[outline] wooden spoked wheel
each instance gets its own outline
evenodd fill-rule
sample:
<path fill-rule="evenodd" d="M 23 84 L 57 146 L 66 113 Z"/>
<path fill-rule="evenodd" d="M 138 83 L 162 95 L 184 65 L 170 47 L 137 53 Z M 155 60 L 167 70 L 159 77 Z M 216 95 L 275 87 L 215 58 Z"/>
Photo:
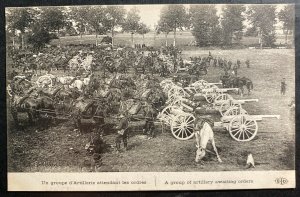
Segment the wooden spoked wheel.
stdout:
<path fill-rule="evenodd" d="M 258 130 L 258 126 L 256 120 L 250 118 L 250 116 L 244 115 L 240 115 L 232 118 L 232 119 L 230 122 L 228 129 L 231 136 L 231 137 L 237 141 L 249 141 L 253 139 L 256 135 Z"/>
<path fill-rule="evenodd" d="M 173 85 L 173 83 L 171 79 L 167 79 L 163 80 L 161 83 L 160 81 L 160 85 L 165 93 L 167 93 L 169 90 Z"/>
<path fill-rule="evenodd" d="M 204 95 L 208 103 L 213 103 L 215 99 L 216 98 L 221 94 L 223 93 L 216 91 L 208 91 L 210 92 L 205 92 L 205 94 Z"/>
<path fill-rule="evenodd" d="M 183 88 L 177 86 L 173 86 L 168 92 L 168 97 L 172 96 L 170 95 L 174 95 L 183 96 L 181 97 L 187 96 L 187 94 L 184 90 Z"/>
<path fill-rule="evenodd" d="M 234 106 L 230 107 L 227 111 L 223 113 L 223 117 L 228 117 L 232 116 L 243 115 L 248 114 L 246 110 L 245 110 L 240 106 L 236 107 L 238 106 Z"/>
<path fill-rule="evenodd" d="M 208 84 L 209 83 L 204 80 L 200 80 L 198 81 L 197 81 L 191 85 L 194 87 L 196 93 L 202 93 L 202 89 L 204 89 Z"/>
<path fill-rule="evenodd" d="M 187 140 L 193 137 L 194 135 L 193 127 L 195 119 L 195 118 L 192 114 L 186 113 L 182 113 L 184 114 L 179 114 L 175 116 L 171 124 L 171 131 L 174 137 L 180 140 Z"/>
<path fill-rule="evenodd" d="M 167 94 L 169 90 L 173 87 L 174 84 L 173 83 L 170 83 L 166 84 L 163 88 L 163 92 Z"/>
<path fill-rule="evenodd" d="M 6 89 L 7 89 L 7 93 L 11 98 L 13 93 L 13 92 L 11 88 L 11 85 L 8 85 Z"/>
<path fill-rule="evenodd" d="M 242 107 L 240 103 L 236 103 L 232 100 L 228 100 L 224 102 L 223 102 L 219 108 L 219 111 L 222 116 L 223 116 L 225 112 L 227 112 L 228 109 L 235 107 L 239 109 L 243 108 Z"/>
<path fill-rule="evenodd" d="M 222 104 L 225 103 L 230 100 L 233 100 L 233 97 L 232 96 L 228 94 L 223 94 L 223 93 L 219 95 L 215 98 L 214 103 L 214 108 L 218 110 L 219 110 Z"/>
<path fill-rule="evenodd" d="M 188 86 L 190 87 L 186 87 L 185 86 L 184 91 L 190 95 L 194 95 L 196 92 L 194 87 L 192 87 Z"/>
<path fill-rule="evenodd" d="M 169 106 L 165 107 L 158 115 L 157 118 L 161 121 L 167 125 L 171 125 L 171 123 L 174 117 L 174 113 L 175 114 L 178 112 L 182 112 L 182 111 L 179 107 L 175 106 Z"/>
<path fill-rule="evenodd" d="M 176 106 L 180 108 L 184 111 L 190 112 L 193 111 L 193 108 L 190 106 L 184 103 L 184 101 L 187 101 L 187 99 L 181 98 L 176 100 L 171 104 L 174 106 Z"/>
<path fill-rule="evenodd" d="M 182 98 L 180 96 L 173 94 L 169 96 L 166 102 L 168 105 L 172 105 L 172 103 L 174 103 L 177 99 Z"/>
<path fill-rule="evenodd" d="M 52 80 L 50 76 L 42 76 L 40 77 L 39 77 L 37 81 L 36 82 L 36 83 L 38 87 L 42 87 L 43 88 L 46 84 L 48 87 L 52 87 Z"/>

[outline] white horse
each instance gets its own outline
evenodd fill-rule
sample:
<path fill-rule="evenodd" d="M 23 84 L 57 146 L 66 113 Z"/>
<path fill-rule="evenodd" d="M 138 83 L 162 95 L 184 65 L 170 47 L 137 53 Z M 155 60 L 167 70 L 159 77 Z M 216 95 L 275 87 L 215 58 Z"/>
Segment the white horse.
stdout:
<path fill-rule="evenodd" d="M 221 158 L 219 156 L 217 149 L 215 145 L 214 134 L 212 129 L 210 125 L 206 121 L 201 128 L 201 121 L 199 121 L 195 120 L 197 121 L 195 125 L 194 131 L 196 139 L 196 146 L 197 148 L 195 162 L 199 163 L 198 162 L 205 156 L 206 151 L 208 151 L 206 148 L 209 141 L 211 141 L 212 145 L 217 157 L 219 162 L 222 162 Z"/>

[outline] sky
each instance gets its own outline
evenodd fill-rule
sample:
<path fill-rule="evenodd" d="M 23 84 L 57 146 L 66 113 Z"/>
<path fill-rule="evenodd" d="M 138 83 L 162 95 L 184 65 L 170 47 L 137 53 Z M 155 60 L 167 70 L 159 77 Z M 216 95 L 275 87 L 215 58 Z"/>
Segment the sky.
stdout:
<path fill-rule="evenodd" d="M 159 20 L 160 16 L 160 12 L 163 6 L 167 5 L 165 4 L 160 4 L 152 5 L 154 4 L 150 4 L 146 5 L 126 5 L 124 6 L 127 11 L 134 7 L 138 8 L 140 11 L 141 21 L 152 28 L 153 28 L 155 23 L 156 25 Z M 218 12 L 217 14 L 219 14 L 221 10 L 221 5 L 216 5 Z M 188 4 L 183 5 L 187 8 L 188 8 L 191 6 Z"/>

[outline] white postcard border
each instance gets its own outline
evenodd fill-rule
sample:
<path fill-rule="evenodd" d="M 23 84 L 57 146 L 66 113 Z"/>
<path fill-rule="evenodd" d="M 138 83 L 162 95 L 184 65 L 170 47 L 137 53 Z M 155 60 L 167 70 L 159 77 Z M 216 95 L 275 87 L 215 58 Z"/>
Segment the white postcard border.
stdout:
<path fill-rule="evenodd" d="M 144 191 L 167 190 L 210 190 L 233 189 L 278 189 L 295 188 L 296 184 L 294 170 L 278 171 L 251 171 L 242 171 L 202 172 L 113 172 L 91 173 L 8 173 L 8 191 Z"/>

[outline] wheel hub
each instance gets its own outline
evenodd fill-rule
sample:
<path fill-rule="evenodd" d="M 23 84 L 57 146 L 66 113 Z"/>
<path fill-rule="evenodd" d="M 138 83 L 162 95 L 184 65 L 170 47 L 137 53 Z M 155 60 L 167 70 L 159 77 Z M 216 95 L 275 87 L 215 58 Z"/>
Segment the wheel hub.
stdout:
<path fill-rule="evenodd" d="M 246 130 L 246 125 L 242 124 L 241 126 L 240 124 L 240 130 L 244 130 L 242 131 Z"/>

